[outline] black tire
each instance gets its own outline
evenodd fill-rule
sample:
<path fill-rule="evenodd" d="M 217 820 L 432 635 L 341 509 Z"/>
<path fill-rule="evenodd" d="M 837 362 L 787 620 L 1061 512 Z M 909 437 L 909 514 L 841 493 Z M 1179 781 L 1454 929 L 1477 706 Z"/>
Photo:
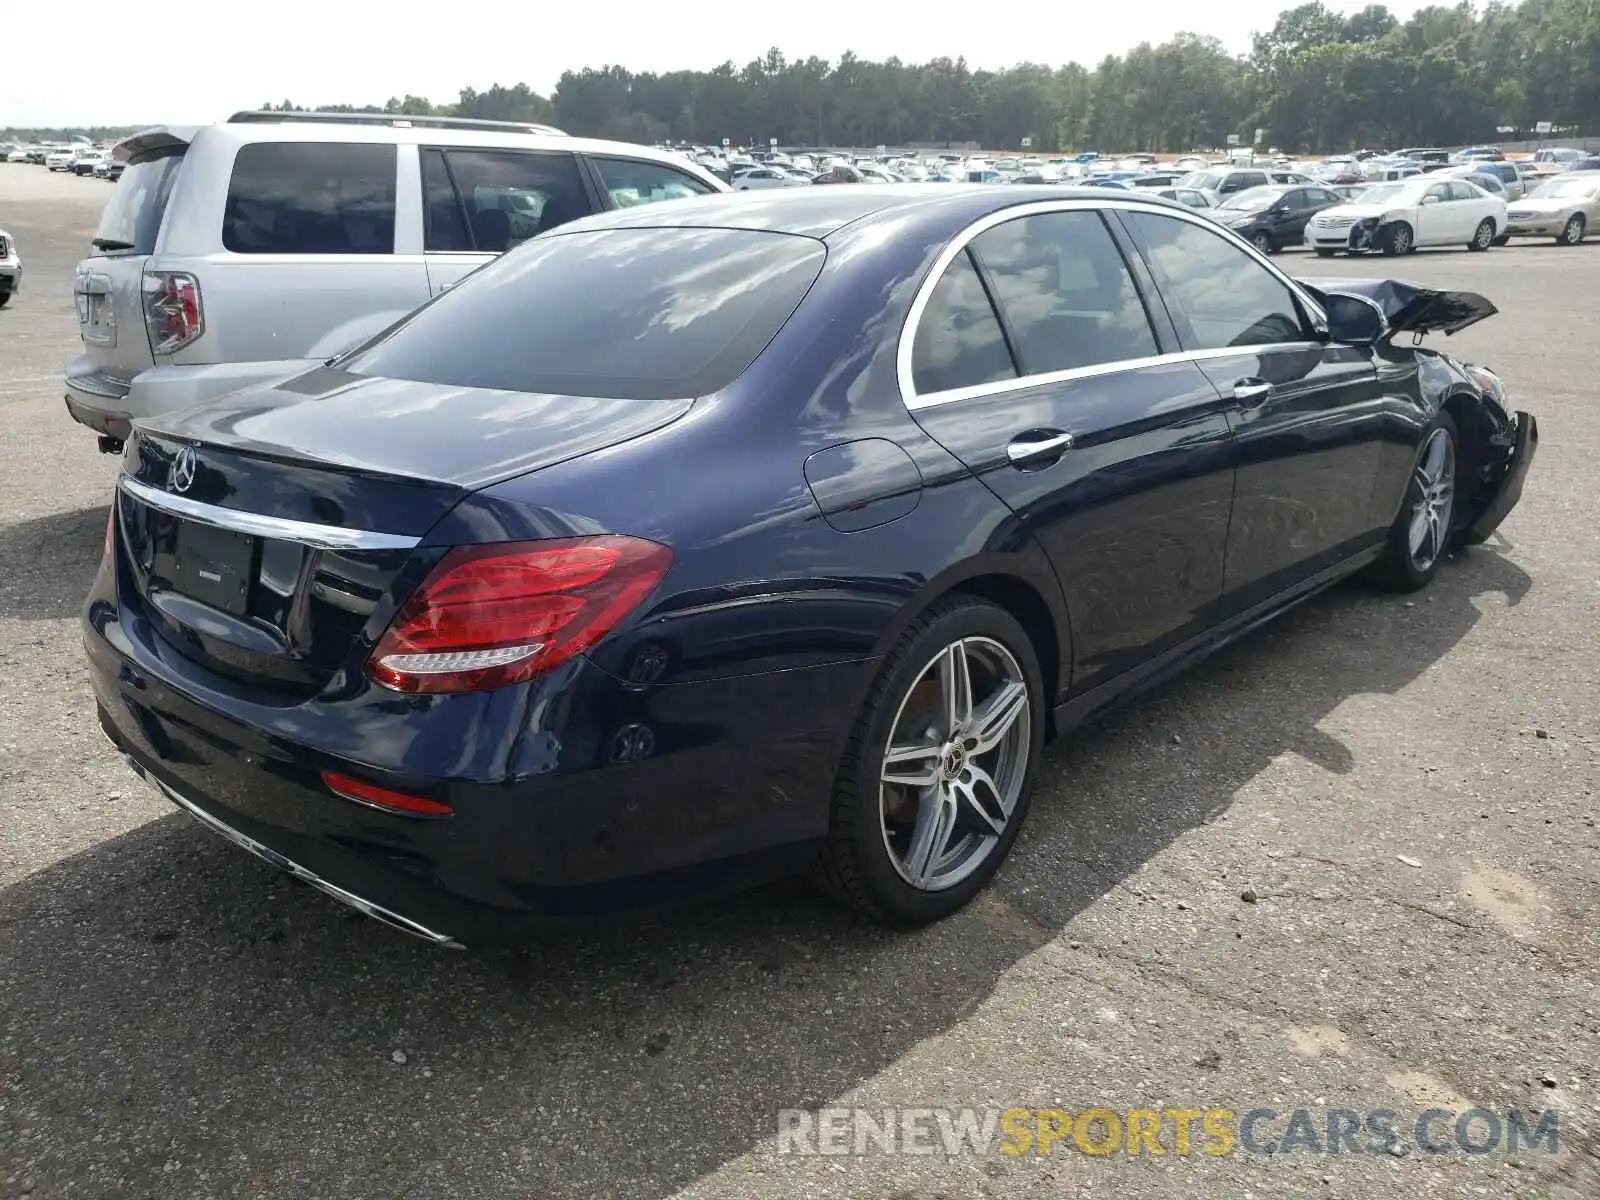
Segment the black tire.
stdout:
<path fill-rule="evenodd" d="M 1586 235 L 1586 223 L 1584 215 L 1580 213 L 1575 213 L 1564 226 L 1562 234 L 1557 237 L 1557 245 L 1574 246 L 1582 243 Z"/>
<path fill-rule="evenodd" d="M 13 293 L 8 291 L 6 292 L 0 292 L 0 308 L 5 307 L 12 297 Z"/>
<path fill-rule="evenodd" d="M 1494 221 L 1486 217 L 1476 228 L 1473 238 L 1468 244 L 1468 250 L 1475 252 L 1484 252 L 1493 244 L 1496 235 Z"/>
<path fill-rule="evenodd" d="M 1492 244 L 1497 247 L 1502 247 L 1508 244 L 1511 240 L 1511 234 L 1500 234 L 1494 238 Z"/>
<path fill-rule="evenodd" d="M 875 919 L 890 924 L 912 926 L 939 920 L 959 910 L 987 885 L 1006 858 L 1025 819 L 1036 779 L 1044 730 L 1044 689 L 1035 647 L 1018 621 L 1002 608 L 979 598 L 956 596 L 938 602 L 912 623 L 885 657 L 844 750 L 835 782 L 829 836 L 813 871 L 813 881 L 835 899 Z M 881 785 L 882 760 L 903 702 L 938 652 L 962 638 L 990 638 L 1007 648 L 1021 669 L 1028 688 L 1030 730 L 1022 785 L 1005 831 L 974 873 L 948 889 L 932 891 L 911 886 L 896 869 L 883 835 Z"/>
<path fill-rule="evenodd" d="M 1270 255 L 1276 252 L 1276 248 L 1270 235 L 1263 231 L 1257 233 L 1250 239 L 1253 246 L 1263 255 Z"/>
<path fill-rule="evenodd" d="M 1394 592 L 1413 592 L 1427 585 L 1434 577 L 1456 539 L 1455 523 L 1457 512 L 1454 501 L 1460 495 L 1461 465 L 1461 444 L 1458 427 L 1448 412 L 1441 411 L 1424 435 L 1415 463 L 1409 474 L 1404 498 L 1395 522 L 1391 527 L 1382 555 L 1369 570 L 1369 578 L 1379 586 Z M 1443 544 L 1426 564 L 1419 562 L 1410 545 L 1411 526 L 1422 491 L 1418 476 L 1418 467 L 1433 438 L 1440 430 L 1449 438 L 1453 464 L 1451 476 L 1452 502 Z"/>
<path fill-rule="evenodd" d="M 1399 256 L 1411 253 L 1414 249 L 1414 232 L 1406 222 L 1396 222 L 1381 232 L 1381 251 L 1386 256 Z"/>
<path fill-rule="evenodd" d="M 1330 258 L 1334 256 L 1336 251 L 1332 249 L 1320 247 L 1315 247 L 1314 251 L 1317 257 L 1322 258 Z"/>

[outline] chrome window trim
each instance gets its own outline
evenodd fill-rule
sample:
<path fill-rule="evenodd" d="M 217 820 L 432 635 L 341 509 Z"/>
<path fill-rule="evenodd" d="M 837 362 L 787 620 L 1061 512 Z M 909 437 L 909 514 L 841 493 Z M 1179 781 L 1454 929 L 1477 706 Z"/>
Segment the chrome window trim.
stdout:
<path fill-rule="evenodd" d="M 421 543 L 419 537 L 350 529 L 269 516 L 231 509 L 194 500 L 157 489 L 125 476 L 118 481 L 119 489 L 151 507 L 209 525 L 248 535 L 291 541 L 319 549 L 339 551 L 350 550 L 409 550 Z"/>
<path fill-rule="evenodd" d="M 1275 349 L 1302 348 L 1321 344 L 1307 341 L 1203 350 L 1183 350 L 1144 358 L 1116 361 L 920 394 L 913 383 L 912 359 L 916 332 L 934 289 L 948 267 L 982 233 L 1015 219 L 1058 212 L 1118 210 L 1147 213 L 1184 221 L 1229 241 L 1282 282 L 1305 308 L 1315 323 L 1326 327 L 1326 313 L 1307 291 L 1248 243 L 1228 229 L 1175 203 L 1155 203 L 1130 197 L 1036 201 L 996 210 L 969 224 L 943 248 L 920 285 L 901 329 L 896 362 L 897 382 L 904 405 L 913 412 L 958 401 L 1174 363 L 1235 356 Z"/>

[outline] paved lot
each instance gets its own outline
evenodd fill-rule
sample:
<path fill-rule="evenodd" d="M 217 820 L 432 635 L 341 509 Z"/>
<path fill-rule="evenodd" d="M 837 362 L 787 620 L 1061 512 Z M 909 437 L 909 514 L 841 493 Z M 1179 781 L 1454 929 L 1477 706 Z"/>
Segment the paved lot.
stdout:
<path fill-rule="evenodd" d="M 790 886 L 636 927 L 553 940 L 519 954 L 448 956 L 388 933 L 243 857 L 145 793 L 95 732 L 75 615 L 97 560 L 115 466 L 65 414 L 55 376 L 76 343 L 69 279 L 109 188 L 32 168 L 0 166 L 0 218 L 26 255 L 27 288 L 0 323 L 0 730 L 0 1200 L 18 1196 L 748 1197 L 1253 1196 L 1596 1196 L 1595 1102 L 1600 1093 L 1600 644 L 1594 625 L 1600 593 L 1600 408 L 1595 395 L 1600 245 L 1415 255 L 1404 275 L 1482 289 L 1505 311 L 1457 340 L 1463 353 L 1499 368 L 1543 428 L 1538 468 L 1501 541 L 1451 562 L 1431 590 L 1408 603 L 1350 586 L 1327 595 L 1141 704 L 1054 750 L 1023 838 L 994 890 L 969 913 L 910 937 L 867 928 Z M 776 1110 L 832 1104 L 1200 1108 L 1377 1109 L 1561 1107 L 1566 1153 L 1187 1156 L 778 1156 Z"/>

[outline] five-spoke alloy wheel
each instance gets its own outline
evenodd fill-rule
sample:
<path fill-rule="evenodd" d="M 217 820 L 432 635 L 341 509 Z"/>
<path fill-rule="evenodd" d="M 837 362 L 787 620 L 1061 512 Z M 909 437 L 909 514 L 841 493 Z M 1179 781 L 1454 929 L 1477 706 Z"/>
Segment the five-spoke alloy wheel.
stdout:
<path fill-rule="evenodd" d="M 884 660 L 847 746 L 836 787 L 829 840 L 819 860 L 817 875 L 831 893 L 876 917 L 907 924 L 936 920 L 960 908 L 988 882 L 1011 848 L 1026 812 L 1044 733 L 1042 676 L 1032 641 L 1011 613 L 985 600 L 959 595 L 940 602 L 911 625 Z"/>
<path fill-rule="evenodd" d="M 1383 556 L 1375 563 L 1373 572 L 1378 581 L 1395 590 L 1410 591 L 1423 587 L 1433 578 L 1452 543 L 1459 460 L 1457 427 L 1448 413 L 1440 413 L 1424 438 L 1411 475 L 1401 509 L 1391 529 Z"/>

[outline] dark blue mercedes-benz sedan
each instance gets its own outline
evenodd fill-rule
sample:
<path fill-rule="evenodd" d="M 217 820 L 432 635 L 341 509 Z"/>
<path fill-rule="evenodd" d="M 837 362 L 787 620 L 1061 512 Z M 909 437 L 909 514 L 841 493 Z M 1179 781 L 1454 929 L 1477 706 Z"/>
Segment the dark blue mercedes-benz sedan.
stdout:
<path fill-rule="evenodd" d="M 1496 311 L 1484 297 L 1387 281 L 1295 281 L 1230 233 L 1168 201 L 1101 190 L 904 185 L 751 193 L 638 208 L 575 222 L 507 254 L 363 345 L 304 375 L 137 426 L 129 442 L 84 627 L 102 726 L 138 772 L 212 830 L 370 915 L 443 945 L 470 945 L 544 920 L 646 906 L 787 872 L 807 871 L 844 900 L 882 919 L 910 924 L 949 915 L 989 882 L 1018 835 L 1046 739 L 1356 570 L 1399 590 L 1425 586 L 1450 547 L 1483 540 L 1516 503 L 1537 442 L 1535 419 L 1510 409 L 1497 376 L 1396 337 L 1457 330 Z"/>

